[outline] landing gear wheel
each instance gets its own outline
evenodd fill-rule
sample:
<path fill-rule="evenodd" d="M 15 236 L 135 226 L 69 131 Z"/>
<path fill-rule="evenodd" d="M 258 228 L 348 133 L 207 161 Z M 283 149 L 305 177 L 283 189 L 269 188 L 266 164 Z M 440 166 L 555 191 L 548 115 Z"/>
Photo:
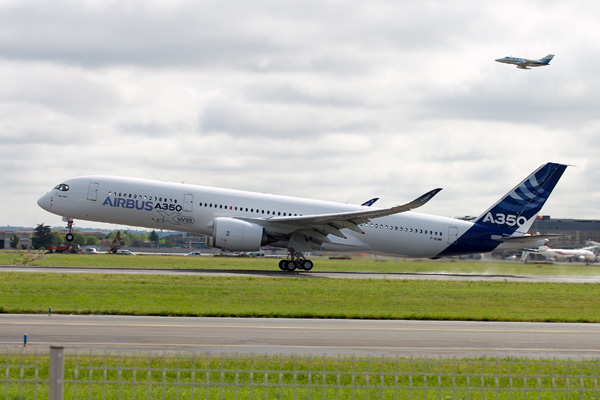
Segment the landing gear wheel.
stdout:
<path fill-rule="evenodd" d="M 63 221 L 67 221 L 67 225 L 66 228 L 68 229 L 68 233 L 66 235 L 66 240 L 70 242 L 74 240 L 74 235 L 72 234 L 73 224 L 73 219 L 72 219 L 69 217 L 63 217 Z"/>
<path fill-rule="evenodd" d="M 296 269 L 296 265 L 295 261 L 294 261 L 289 260 L 285 261 L 285 266 L 286 270 L 292 272 Z"/>
<path fill-rule="evenodd" d="M 286 271 L 286 260 L 280 260 L 279 263 L 279 267 L 282 271 Z"/>
<path fill-rule="evenodd" d="M 312 261 L 307 259 L 299 262 L 299 268 L 300 268 L 306 271 L 310 271 L 313 267 L 314 265 Z"/>

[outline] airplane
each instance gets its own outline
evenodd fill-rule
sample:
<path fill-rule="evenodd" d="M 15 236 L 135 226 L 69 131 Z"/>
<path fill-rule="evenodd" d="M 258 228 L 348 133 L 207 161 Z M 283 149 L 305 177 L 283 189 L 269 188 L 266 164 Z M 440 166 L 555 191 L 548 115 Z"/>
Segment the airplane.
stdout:
<path fill-rule="evenodd" d="M 508 56 L 503 58 L 496 59 L 495 61 L 502 63 L 512 64 L 516 65 L 516 68 L 523 69 L 532 69 L 528 67 L 534 67 L 547 66 L 554 56 L 553 54 L 550 54 L 538 60 L 533 60 L 527 59 Z"/>
<path fill-rule="evenodd" d="M 595 246 L 590 247 L 581 249 L 554 249 L 547 246 L 542 246 L 538 248 L 537 247 L 536 252 L 550 259 L 556 260 L 577 261 L 594 262 L 597 258 L 596 254 L 589 250 Z"/>
<path fill-rule="evenodd" d="M 548 238 L 558 236 L 527 233 L 567 166 L 556 163 L 545 163 L 473 221 L 468 221 L 413 212 L 433 198 L 441 189 L 434 189 L 408 203 L 388 208 L 371 207 L 227 189 L 122 177 L 98 176 L 80 176 L 62 182 L 38 200 L 38 205 L 45 210 L 63 217 L 68 229 L 67 240 L 73 241 L 72 231 L 74 219 L 195 233 L 206 235 L 208 245 L 225 251 L 240 252 L 258 251 L 262 246 L 280 247 L 289 250 L 289 258 L 280 261 L 279 268 L 285 271 L 312 270 L 314 263 L 303 255 L 314 251 L 331 252 L 368 253 L 413 258 L 432 258 L 471 254 L 544 245 Z"/>

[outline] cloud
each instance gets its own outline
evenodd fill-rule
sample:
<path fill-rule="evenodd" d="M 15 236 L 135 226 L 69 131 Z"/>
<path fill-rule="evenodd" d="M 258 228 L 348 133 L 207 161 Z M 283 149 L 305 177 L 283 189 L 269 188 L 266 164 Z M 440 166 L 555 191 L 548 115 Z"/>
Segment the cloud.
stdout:
<path fill-rule="evenodd" d="M 0 224 L 31 225 L 54 218 L 36 207 L 36 198 L 67 177 L 86 174 L 128 175 L 356 203 L 378 196 L 380 207 L 407 201 L 434 187 L 446 187 L 423 211 L 445 215 L 478 214 L 542 163 L 550 160 L 579 165 L 569 169 L 543 211 L 562 217 L 597 218 L 589 200 L 600 196 L 596 190 L 599 117 L 598 40 L 595 2 L 509 1 L 498 4 L 477 4 L 460 0 L 414 2 L 262 1 L 250 2 L 232 1 L 60 1 L 36 4 L 15 0 L 0 4 L 0 141 L 0 180 L 8 190 L 6 202 L 15 206 L 0 213 Z M 492 61 L 507 54 L 537 59 L 549 53 L 557 54 L 550 66 L 524 72 Z"/>

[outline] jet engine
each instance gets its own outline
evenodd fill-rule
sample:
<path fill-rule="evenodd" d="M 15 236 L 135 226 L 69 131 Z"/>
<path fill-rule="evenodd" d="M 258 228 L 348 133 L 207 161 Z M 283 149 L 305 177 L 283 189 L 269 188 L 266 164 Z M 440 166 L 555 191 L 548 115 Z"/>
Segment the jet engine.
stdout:
<path fill-rule="evenodd" d="M 224 217 L 214 218 L 213 229 L 213 236 L 208 238 L 207 245 L 229 251 L 257 251 L 266 241 L 266 237 L 262 226 L 252 223 L 232 218 Z"/>

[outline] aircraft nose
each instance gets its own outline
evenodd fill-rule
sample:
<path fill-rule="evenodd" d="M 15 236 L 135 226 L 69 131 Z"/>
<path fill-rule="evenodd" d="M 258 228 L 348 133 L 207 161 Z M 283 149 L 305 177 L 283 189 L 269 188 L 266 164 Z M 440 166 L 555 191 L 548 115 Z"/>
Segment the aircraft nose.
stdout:
<path fill-rule="evenodd" d="M 51 204 L 50 193 L 48 193 L 38 199 L 37 204 L 43 209 L 48 211 L 51 207 Z"/>

